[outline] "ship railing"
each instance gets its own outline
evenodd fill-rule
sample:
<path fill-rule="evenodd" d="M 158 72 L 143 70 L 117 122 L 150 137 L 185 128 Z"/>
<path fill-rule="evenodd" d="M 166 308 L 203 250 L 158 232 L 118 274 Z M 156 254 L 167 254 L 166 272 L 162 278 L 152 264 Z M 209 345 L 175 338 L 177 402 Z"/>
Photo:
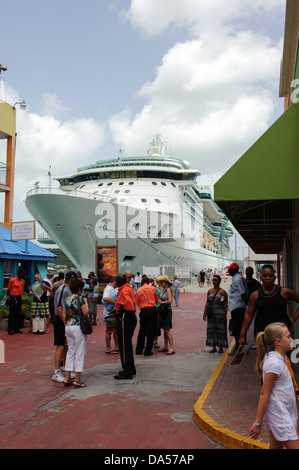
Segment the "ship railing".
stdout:
<path fill-rule="evenodd" d="M 100 201 L 109 202 L 116 202 L 117 198 L 109 196 L 104 195 L 92 194 L 87 192 L 81 191 L 76 190 L 74 191 L 69 190 L 65 191 L 59 188 L 51 188 L 48 187 L 44 188 L 35 188 L 28 191 L 26 195 L 26 198 L 33 195 L 47 194 L 56 195 L 61 195 L 74 197 L 78 197 L 95 200 L 96 199 Z"/>

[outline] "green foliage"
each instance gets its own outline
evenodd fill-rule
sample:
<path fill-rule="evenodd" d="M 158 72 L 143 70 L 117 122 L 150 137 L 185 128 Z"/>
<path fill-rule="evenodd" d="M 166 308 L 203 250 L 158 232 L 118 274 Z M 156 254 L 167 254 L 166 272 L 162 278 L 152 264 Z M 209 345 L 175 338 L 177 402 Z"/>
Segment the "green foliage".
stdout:
<path fill-rule="evenodd" d="M 29 296 L 26 293 L 22 295 L 22 316 L 26 317 L 29 316 L 31 307 L 31 301 Z M 0 308 L 0 319 L 4 318 L 8 318 L 9 312 L 9 306 L 5 305 L 1 305 Z M 5 294 L 1 294 L 1 299 L 2 299 Z"/>

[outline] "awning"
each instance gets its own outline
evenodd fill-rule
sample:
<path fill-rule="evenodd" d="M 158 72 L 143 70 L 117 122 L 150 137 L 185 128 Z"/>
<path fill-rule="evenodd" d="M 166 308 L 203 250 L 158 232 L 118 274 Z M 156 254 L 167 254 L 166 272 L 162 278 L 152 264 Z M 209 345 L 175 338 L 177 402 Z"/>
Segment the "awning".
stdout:
<path fill-rule="evenodd" d="M 287 231 L 293 229 L 293 201 L 299 198 L 299 105 L 293 104 L 247 151 L 217 182 L 214 186 L 214 199 L 217 204 L 227 216 L 236 229 L 253 250 L 257 253 L 276 253 L 281 251 Z"/>

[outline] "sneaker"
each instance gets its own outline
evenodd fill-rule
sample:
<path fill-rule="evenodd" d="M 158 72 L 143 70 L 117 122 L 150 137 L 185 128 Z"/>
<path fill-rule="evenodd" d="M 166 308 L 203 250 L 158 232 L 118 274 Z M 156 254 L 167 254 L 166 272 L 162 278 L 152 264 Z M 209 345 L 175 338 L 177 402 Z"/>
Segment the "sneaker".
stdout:
<path fill-rule="evenodd" d="M 65 378 L 65 377 L 62 373 L 61 371 L 57 371 L 59 372 L 54 372 L 52 376 L 52 380 L 60 383 L 64 382 Z"/>

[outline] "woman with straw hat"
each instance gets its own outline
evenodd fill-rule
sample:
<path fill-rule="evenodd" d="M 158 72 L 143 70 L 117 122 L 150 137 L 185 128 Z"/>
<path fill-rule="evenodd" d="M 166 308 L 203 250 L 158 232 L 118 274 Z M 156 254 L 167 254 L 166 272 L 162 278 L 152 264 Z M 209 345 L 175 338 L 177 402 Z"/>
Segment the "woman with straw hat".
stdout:
<path fill-rule="evenodd" d="M 165 352 L 169 355 L 175 354 L 173 342 L 173 337 L 171 329 L 172 329 L 172 308 L 171 306 L 173 297 L 171 289 L 172 283 L 166 275 L 156 277 L 156 283 L 163 288 L 163 290 L 160 299 L 160 305 L 167 305 L 168 307 L 166 315 L 159 315 L 159 324 L 160 328 L 164 330 L 164 347 L 158 350 L 158 352 Z M 169 343 L 169 348 L 167 347 Z"/>

